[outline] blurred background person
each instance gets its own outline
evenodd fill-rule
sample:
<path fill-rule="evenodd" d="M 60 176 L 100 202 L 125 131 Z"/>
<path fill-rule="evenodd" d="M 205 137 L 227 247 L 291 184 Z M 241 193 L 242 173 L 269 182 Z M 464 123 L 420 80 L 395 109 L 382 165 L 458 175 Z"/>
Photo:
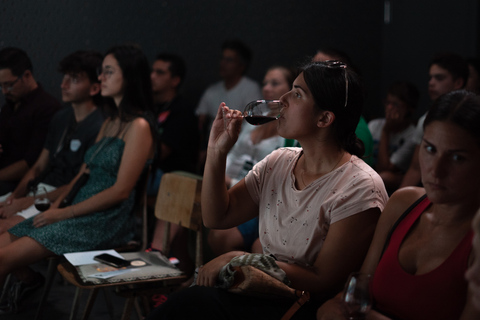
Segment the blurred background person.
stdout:
<path fill-rule="evenodd" d="M 201 135 L 201 140 L 199 166 L 198 172 L 203 172 L 209 133 L 214 118 L 215 118 L 219 103 L 224 102 L 231 106 L 242 110 L 249 102 L 259 99 L 262 94 L 261 89 L 258 83 L 246 76 L 246 73 L 251 63 L 253 56 L 252 50 L 244 43 L 237 39 L 230 39 L 223 43 L 221 48 L 222 54 L 219 65 L 219 74 L 222 80 L 208 87 L 202 96 L 196 109 L 199 123 L 198 125 Z"/>
<path fill-rule="evenodd" d="M 390 194 L 397 189 L 400 184 L 405 173 L 408 169 L 414 150 L 411 149 L 406 142 L 412 139 L 415 132 L 415 127 L 413 124 L 413 113 L 417 106 L 419 98 L 419 93 L 416 87 L 412 84 L 408 82 L 395 82 L 388 89 L 386 98 L 384 102 L 385 110 L 385 118 L 374 119 L 368 123 L 368 126 L 373 138 L 374 145 L 373 152 L 374 169 L 379 173 L 383 180 L 387 189 Z"/>
<path fill-rule="evenodd" d="M 48 130 L 48 126 L 54 114 L 62 108 L 60 103 L 52 96 L 43 90 L 42 86 L 35 80 L 32 63 L 26 52 L 18 48 L 8 47 L 0 50 L 0 86 L 6 102 L 0 111 L 0 196 L 14 190 L 18 183 L 37 159 L 42 150 Z"/>

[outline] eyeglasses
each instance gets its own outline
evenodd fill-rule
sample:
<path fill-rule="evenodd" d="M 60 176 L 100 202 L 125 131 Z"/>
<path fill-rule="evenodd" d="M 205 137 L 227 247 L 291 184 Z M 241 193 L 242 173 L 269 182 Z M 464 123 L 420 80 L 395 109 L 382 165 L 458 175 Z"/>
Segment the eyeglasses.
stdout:
<path fill-rule="evenodd" d="M 11 92 L 12 91 L 15 84 L 22 79 L 23 75 L 23 73 L 21 76 L 17 77 L 17 79 L 11 82 L 6 82 L 2 84 L 0 84 L 0 90 L 1 90 L 5 89 L 7 92 Z"/>
<path fill-rule="evenodd" d="M 110 77 L 115 73 L 115 69 L 109 66 L 107 66 L 104 68 L 99 67 L 97 70 L 97 76 L 101 76 L 103 74 L 104 77 L 105 75 L 105 78 L 109 78 Z"/>
<path fill-rule="evenodd" d="M 344 107 L 346 107 L 348 102 L 348 84 L 347 69 L 347 65 L 344 63 L 340 61 L 336 60 L 325 60 L 327 61 L 319 62 L 319 63 L 325 66 L 325 67 L 334 69 L 337 68 L 342 68 L 344 69 L 345 81 L 345 102 Z"/>

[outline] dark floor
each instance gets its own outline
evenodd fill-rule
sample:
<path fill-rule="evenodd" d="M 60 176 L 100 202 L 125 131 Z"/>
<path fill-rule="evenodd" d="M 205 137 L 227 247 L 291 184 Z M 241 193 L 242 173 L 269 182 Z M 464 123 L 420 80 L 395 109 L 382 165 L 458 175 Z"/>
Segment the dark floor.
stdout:
<path fill-rule="evenodd" d="M 60 274 L 56 272 L 53 285 L 42 313 L 42 319 L 49 319 L 62 320 L 70 318 L 70 312 L 76 288 L 63 280 Z M 27 297 L 20 307 L 20 309 L 16 314 L 8 315 L 0 315 L 0 319 L 11 320 L 27 320 L 34 319 L 43 288 L 40 288 Z M 95 302 L 89 320 L 111 319 L 110 318 L 104 294 L 99 293 Z M 117 295 L 111 290 L 108 291 L 110 297 L 111 297 L 115 319 L 120 319 L 123 311 L 125 299 Z M 77 318 L 80 319 L 89 293 L 85 291 L 83 293 Z M 34 265 L 33 268 L 45 275 L 47 267 L 47 262 L 43 261 Z M 132 312 L 130 319 L 134 320 L 139 319 L 136 312 Z"/>

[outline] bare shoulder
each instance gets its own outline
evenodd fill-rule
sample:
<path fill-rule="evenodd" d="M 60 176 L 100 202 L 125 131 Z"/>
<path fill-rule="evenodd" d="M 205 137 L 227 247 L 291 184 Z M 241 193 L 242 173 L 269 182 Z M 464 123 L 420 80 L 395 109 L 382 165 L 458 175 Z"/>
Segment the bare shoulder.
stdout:
<path fill-rule="evenodd" d="M 388 201 L 386 206 L 383 212 L 382 211 L 382 216 L 393 224 L 412 204 L 425 194 L 425 189 L 418 187 L 405 187 L 394 192 Z"/>
<path fill-rule="evenodd" d="M 132 121 L 127 130 L 125 134 L 125 138 L 128 139 L 131 137 L 137 137 L 143 139 L 147 136 L 151 136 L 151 132 L 150 125 L 147 120 L 142 117 L 138 117 L 133 120 Z"/>

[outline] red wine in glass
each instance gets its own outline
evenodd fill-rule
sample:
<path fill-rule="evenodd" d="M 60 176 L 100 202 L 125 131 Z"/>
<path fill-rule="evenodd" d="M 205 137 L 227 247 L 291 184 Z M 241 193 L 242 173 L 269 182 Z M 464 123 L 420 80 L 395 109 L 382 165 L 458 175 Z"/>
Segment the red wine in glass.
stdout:
<path fill-rule="evenodd" d="M 43 187 L 37 187 L 34 192 L 34 202 L 35 208 L 41 212 L 48 210 L 50 207 L 50 201 L 47 196 L 47 192 L 45 188 Z"/>
<path fill-rule="evenodd" d="M 243 113 L 244 119 L 249 123 L 253 125 L 261 125 L 278 119 L 281 115 L 282 103 L 278 100 L 256 100 L 249 103 L 246 107 Z"/>
<path fill-rule="evenodd" d="M 277 118 L 272 116 L 260 116 L 253 115 L 255 116 L 250 116 L 244 117 L 245 120 L 252 125 L 262 125 L 272 121 L 277 120 Z"/>

